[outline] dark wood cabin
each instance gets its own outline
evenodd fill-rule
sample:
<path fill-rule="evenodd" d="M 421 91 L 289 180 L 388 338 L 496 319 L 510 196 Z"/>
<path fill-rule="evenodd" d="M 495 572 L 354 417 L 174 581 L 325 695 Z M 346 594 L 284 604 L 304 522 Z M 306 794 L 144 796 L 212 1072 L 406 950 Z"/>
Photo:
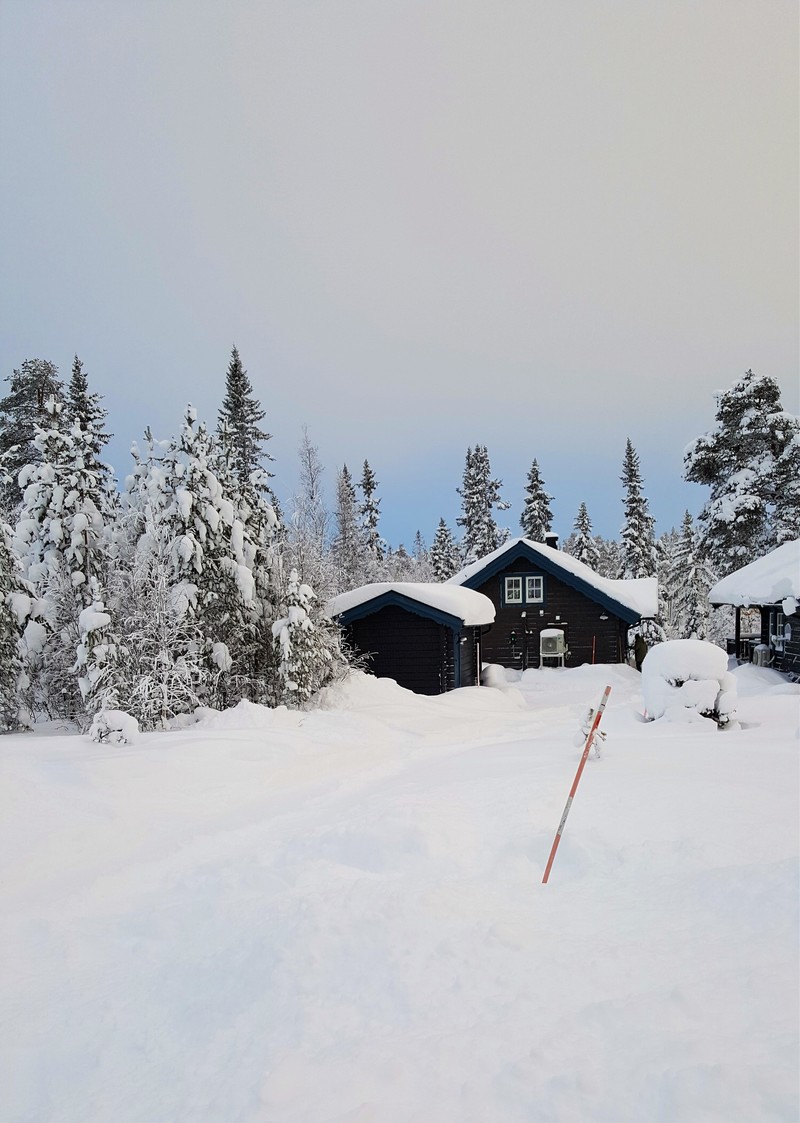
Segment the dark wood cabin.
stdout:
<path fill-rule="evenodd" d="M 481 632 L 493 617 L 492 605 L 480 597 L 453 596 L 454 590 L 442 585 L 406 583 L 383 583 L 361 588 L 333 599 L 328 610 L 338 622 L 351 649 L 366 660 L 366 669 L 377 677 L 391 677 L 401 686 L 420 694 L 437 695 L 458 687 L 479 685 Z"/>
<path fill-rule="evenodd" d="M 649 595 L 642 596 L 642 582 L 613 581 L 601 578 L 590 569 L 555 548 L 523 539 L 517 539 L 469 567 L 451 580 L 485 594 L 495 605 L 495 621 L 483 637 L 483 661 L 521 670 L 540 667 L 540 634 L 544 628 L 564 630 L 567 648 L 565 666 L 576 666 L 586 663 L 619 664 L 627 659 L 627 631 L 645 616 L 633 603 L 645 599 L 649 600 L 647 616 L 655 615 L 657 604 L 657 586 L 654 578 L 646 584 Z M 626 595 L 626 588 L 636 584 L 637 596 Z"/>
<path fill-rule="evenodd" d="M 800 539 L 783 544 L 763 557 L 745 566 L 719 581 L 709 592 L 709 601 L 714 608 L 726 605 L 735 607 L 735 634 L 730 646 L 738 661 L 760 661 L 758 647 L 766 650 L 765 664 L 795 679 L 800 679 Z M 760 633 L 758 637 L 741 635 L 741 614 L 743 609 L 757 609 L 760 617 Z"/>

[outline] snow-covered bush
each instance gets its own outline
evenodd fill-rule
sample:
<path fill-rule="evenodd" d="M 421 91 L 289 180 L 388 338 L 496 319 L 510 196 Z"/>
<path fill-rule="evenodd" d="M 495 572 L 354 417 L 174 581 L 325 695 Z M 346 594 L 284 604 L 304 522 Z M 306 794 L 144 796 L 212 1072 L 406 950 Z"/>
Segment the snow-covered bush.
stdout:
<path fill-rule="evenodd" d="M 650 649 L 642 665 L 642 686 L 646 711 L 650 719 L 664 718 L 669 721 L 691 721 L 701 717 L 713 718 L 720 727 L 726 725 L 735 714 L 736 698 L 735 677 L 727 671 L 728 660 L 725 651 L 713 644 L 699 640 L 684 639 L 664 642 Z"/>
<path fill-rule="evenodd" d="M 139 724 L 135 717 L 117 709 L 105 709 L 99 711 L 94 715 L 89 733 L 92 741 L 115 744 L 129 744 L 137 739 L 139 732 Z"/>

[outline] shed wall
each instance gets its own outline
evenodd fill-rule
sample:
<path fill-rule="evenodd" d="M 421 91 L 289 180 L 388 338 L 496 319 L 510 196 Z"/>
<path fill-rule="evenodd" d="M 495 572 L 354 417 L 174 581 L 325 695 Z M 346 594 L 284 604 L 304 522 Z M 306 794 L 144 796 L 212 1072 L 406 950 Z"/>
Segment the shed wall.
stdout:
<path fill-rule="evenodd" d="M 421 694 L 434 695 L 452 689 L 455 683 L 454 632 L 437 622 L 407 611 L 399 606 L 388 606 L 354 621 L 345 627 L 345 633 L 352 647 L 358 652 L 368 656 L 368 669 L 378 677 L 394 678 L 401 686 Z"/>

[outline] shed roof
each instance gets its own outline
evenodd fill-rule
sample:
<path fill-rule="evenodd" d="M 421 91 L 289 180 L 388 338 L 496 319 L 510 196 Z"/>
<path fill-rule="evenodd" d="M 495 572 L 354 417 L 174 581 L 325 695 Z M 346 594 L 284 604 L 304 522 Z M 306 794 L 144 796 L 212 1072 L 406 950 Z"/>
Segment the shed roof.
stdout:
<path fill-rule="evenodd" d="M 707 594 L 712 605 L 729 605 L 741 607 L 776 604 L 788 598 L 800 600 L 800 538 L 785 543 L 769 553 L 717 582 Z"/>
<path fill-rule="evenodd" d="M 381 600 L 381 606 L 391 603 L 402 604 L 404 600 L 453 618 L 466 626 L 486 625 L 494 621 L 496 609 L 489 598 L 470 589 L 456 587 L 448 584 L 413 582 L 375 582 L 338 595 L 329 602 L 326 610 L 334 618 Z"/>
<path fill-rule="evenodd" d="M 521 537 L 507 542 L 496 550 L 466 567 L 450 579 L 449 583 L 474 587 L 519 557 L 538 563 L 546 571 L 558 576 L 574 588 L 609 608 L 630 624 L 641 618 L 656 616 L 658 609 L 658 587 L 656 578 L 614 580 L 602 577 L 589 567 L 564 551 Z"/>

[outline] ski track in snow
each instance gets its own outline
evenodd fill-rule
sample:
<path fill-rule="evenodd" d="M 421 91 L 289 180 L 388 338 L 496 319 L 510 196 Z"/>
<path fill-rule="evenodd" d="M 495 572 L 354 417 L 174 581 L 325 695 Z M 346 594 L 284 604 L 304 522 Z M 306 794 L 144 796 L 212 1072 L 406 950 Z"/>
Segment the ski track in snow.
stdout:
<path fill-rule="evenodd" d="M 182 732 L 145 736 L 135 745 L 113 749 L 74 737 L 8 737 L 0 745 L 3 881 L 0 1119 L 17 1123 L 213 1123 L 570 1123 L 794 1121 L 798 1114 L 798 693 L 783 690 L 775 673 L 745 670 L 740 679 L 740 730 L 640 722 L 639 676 L 625 667 L 529 673 L 520 684 L 424 699 L 362 676 L 329 698 L 330 708 L 303 715 L 242 706 Z M 547 887 L 539 882 L 580 754 L 573 734 L 607 680 L 614 687 L 603 725 L 609 740 L 587 765 Z"/>

